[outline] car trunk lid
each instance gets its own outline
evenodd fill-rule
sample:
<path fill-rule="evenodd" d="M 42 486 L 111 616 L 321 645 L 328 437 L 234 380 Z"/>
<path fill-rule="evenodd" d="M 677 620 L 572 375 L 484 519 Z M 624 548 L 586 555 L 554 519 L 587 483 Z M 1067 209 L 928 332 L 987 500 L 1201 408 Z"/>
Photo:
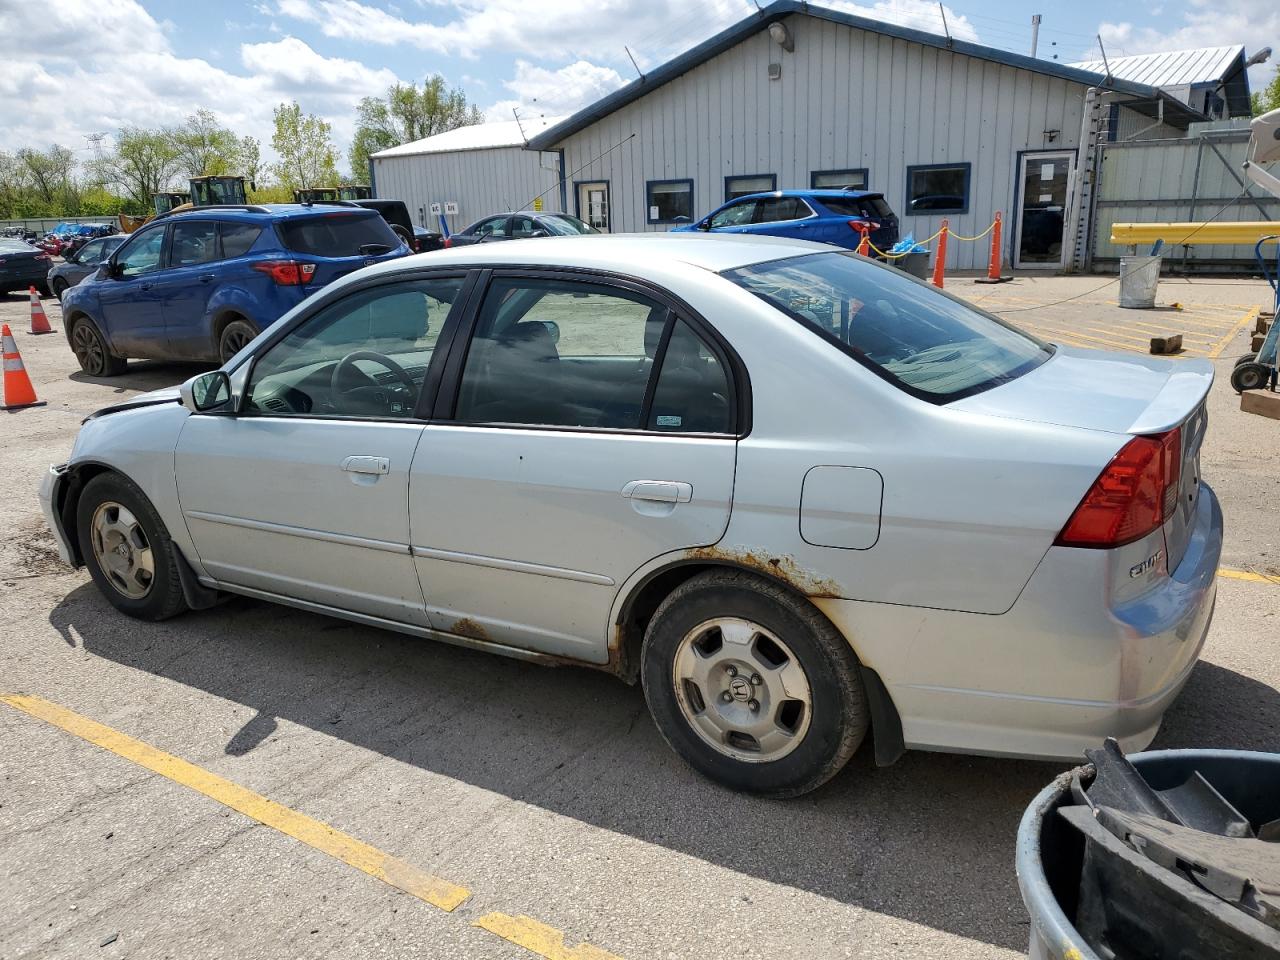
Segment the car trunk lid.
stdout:
<path fill-rule="evenodd" d="M 1207 425 L 1205 400 L 1215 374 L 1208 360 L 1173 361 L 1136 355 L 1057 347 L 1054 357 L 1016 380 L 949 404 L 949 408 L 972 413 L 1136 436 L 1154 436 L 1180 428 L 1180 471 L 1176 503 L 1172 504 L 1163 526 L 1168 570 L 1174 570 L 1183 557 L 1190 537 L 1200 485 L 1200 450 Z"/>

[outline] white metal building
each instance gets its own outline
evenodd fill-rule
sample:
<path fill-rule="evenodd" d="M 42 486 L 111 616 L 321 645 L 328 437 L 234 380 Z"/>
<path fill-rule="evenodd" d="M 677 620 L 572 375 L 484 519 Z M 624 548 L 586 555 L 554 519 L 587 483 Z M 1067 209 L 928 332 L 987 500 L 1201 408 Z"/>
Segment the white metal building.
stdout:
<path fill-rule="evenodd" d="M 534 117 L 464 127 L 374 153 L 371 157 L 371 182 L 376 196 L 404 200 L 417 222 L 432 229 L 440 221 L 431 204 L 440 204 L 439 214 L 456 208 L 456 213 L 445 214 L 451 232 L 460 229 L 489 213 L 528 208 L 540 197 L 545 210 L 563 210 L 564 194 L 559 177 L 559 155 L 553 152 L 545 154 L 525 149 L 528 138 L 562 121 L 560 117 Z"/>
<path fill-rule="evenodd" d="M 776 189 L 851 186 L 881 192 L 900 217 L 902 232 L 928 238 L 946 217 L 954 234 L 973 236 L 985 230 L 997 210 L 1004 214 L 1007 260 L 1017 267 L 1059 269 L 1085 256 L 1097 147 L 1123 130 L 1177 136 L 1205 116 L 1183 99 L 1148 83 L 1009 52 L 790 0 L 778 0 L 567 119 L 546 123 L 539 133 L 504 123 L 468 128 L 374 155 L 377 194 L 402 198 L 426 212 L 431 201 L 459 201 L 457 227 L 487 214 L 522 208 L 540 195 L 547 210 L 565 210 L 609 232 L 662 231 L 677 223 L 696 222 L 733 196 Z M 989 247 L 983 242 L 952 242 L 947 266 L 966 269 L 985 267 Z M 1205 60 L 1233 83 L 1247 78 L 1226 55 Z"/>

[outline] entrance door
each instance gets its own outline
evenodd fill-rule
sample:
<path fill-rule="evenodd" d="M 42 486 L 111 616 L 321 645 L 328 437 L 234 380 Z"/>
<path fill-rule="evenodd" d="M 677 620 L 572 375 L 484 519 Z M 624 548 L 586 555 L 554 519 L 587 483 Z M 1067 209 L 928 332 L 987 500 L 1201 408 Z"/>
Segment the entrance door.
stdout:
<path fill-rule="evenodd" d="M 1063 265 L 1064 236 L 1074 155 L 1071 151 L 1024 153 L 1020 161 L 1019 184 L 1019 204 L 1014 264 L 1016 268 L 1053 269 Z"/>
<path fill-rule="evenodd" d="M 593 227 L 604 232 L 610 232 L 609 181 L 580 182 L 577 187 L 577 196 L 579 217 Z"/>

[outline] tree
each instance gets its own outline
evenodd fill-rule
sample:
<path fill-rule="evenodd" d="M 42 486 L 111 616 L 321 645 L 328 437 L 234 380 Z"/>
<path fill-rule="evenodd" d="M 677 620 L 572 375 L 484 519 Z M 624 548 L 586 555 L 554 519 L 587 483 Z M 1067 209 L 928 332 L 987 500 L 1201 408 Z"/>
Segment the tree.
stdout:
<path fill-rule="evenodd" d="M 180 156 L 170 133 L 160 129 L 152 130 L 135 127 L 125 127 L 118 132 L 115 151 L 107 161 L 110 176 L 131 199 L 144 208 L 150 208 L 152 194 L 167 190 L 180 166 Z"/>
<path fill-rule="evenodd" d="M 18 150 L 15 156 L 20 166 L 20 173 L 46 206 L 53 207 L 67 200 L 77 192 L 73 180 L 75 165 L 74 155 L 70 149 L 55 144 L 43 151 L 26 148 Z"/>
<path fill-rule="evenodd" d="M 221 125 L 214 114 L 206 109 L 199 109 L 196 113 L 188 117 L 184 124 L 172 130 L 170 135 L 180 168 L 188 177 L 234 174 L 239 172 L 242 148 L 241 142 L 233 131 Z"/>
<path fill-rule="evenodd" d="M 256 183 L 263 172 L 259 141 L 251 136 L 245 136 L 239 140 L 239 173 L 252 183 Z"/>
<path fill-rule="evenodd" d="M 478 107 L 469 103 L 461 89 L 447 87 L 442 76 L 436 75 L 424 81 L 421 90 L 414 84 L 396 84 L 390 87 L 382 98 L 366 97 L 359 103 L 356 133 L 349 154 L 353 177 L 361 181 L 368 175 L 370 155 L 382 149 L 417 140 L 463 126 L 482 122 L 482 115 Z"/>
<path fill-rule="evenodd" d="M 1252 114 L 1257 116 L 1275 109 L 1280 109 L 1280 64 L 1275 69 L 1270 81 L 1262 91 L 1254 92 L 1251 96 Z"/>
<path fill-rule="evenodd" d="M 335 151 L 332 141 L 330 125 L 317 116 L 303 113 L 297 101 L 279 106 L 274 111 L 275 130 L 272 139 L 272 146 L 281 159 L 272 168 L 283 187 L 293 190 L 336 184 L 338 180 Z"/>

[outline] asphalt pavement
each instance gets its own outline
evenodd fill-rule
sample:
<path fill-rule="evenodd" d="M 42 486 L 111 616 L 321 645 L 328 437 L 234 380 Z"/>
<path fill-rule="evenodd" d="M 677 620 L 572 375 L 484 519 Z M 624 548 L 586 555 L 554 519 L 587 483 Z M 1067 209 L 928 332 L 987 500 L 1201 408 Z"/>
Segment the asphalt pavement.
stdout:
<path fill-rule="evenodd" d="M 1014 832 L 1027 801 L 1065 765 L 917 753 L 877 770 L 865 750 L 828 786 L 802 799 L 776 803 L 735 794 L 698 778 L 666 748 L 648 717 L 640 691 L 591 670 L 534 666 L 242 599 L 155 625 L 116 614 L 82 572 L 61 566 L 41 521 L 34 491 L 47 464 L 66 459 L 81 417 L 99 407 L 188 377 L 200 367 L 134 362 L 123 377 L 96 381 L 77 373 L 54 300 L 45 301 L 57 335 L 29 337 L 26 298 L 0 298 L 44 407 L 0 415 L 0 625 L 0 694 L 31 694 L 123 736 L 107 746 L 0 701 L 0 958 L 320 957 L 615 958 L 1013 957 L 1025 951 L 1029 931 L 1013 872 Z M 1280 422 L 1242 414 L 1226 380 L 1231 360 L 1248 346 L 1240 309 L 1230 306 L 1213 394 L 1202 470 L 1222 500 L 1229 532 L 1216 616 L 1201 664 L 1167 718 L 1156 745 L 1280 750 L 1280 671 L 1273 649 L 1280 599 L 1276 467 Z M 445 910 L 308 841 L 304 825 L 317 822 L 466 891 L 462 904 Z M 1010 310 L 1031 296 L 1043 322 L 1072 319 L 1070 303 L 1051 304 L 1106 278 L 1055 278 L 955 291 Z M 296 834 L 260 822 L 227 804 L 227 782 L 300 816 Z M 1227 293 L 1205 281 L 1178 290 L 1181 303 L 1259 304 L 1267 295 L 1261 284 L 1239 283 Z M 139 762 L 149 748 L 188 762 L 210 779 L 203 791 Z M 1104 302 L 1074 307 L 1128 330 Z"/>

